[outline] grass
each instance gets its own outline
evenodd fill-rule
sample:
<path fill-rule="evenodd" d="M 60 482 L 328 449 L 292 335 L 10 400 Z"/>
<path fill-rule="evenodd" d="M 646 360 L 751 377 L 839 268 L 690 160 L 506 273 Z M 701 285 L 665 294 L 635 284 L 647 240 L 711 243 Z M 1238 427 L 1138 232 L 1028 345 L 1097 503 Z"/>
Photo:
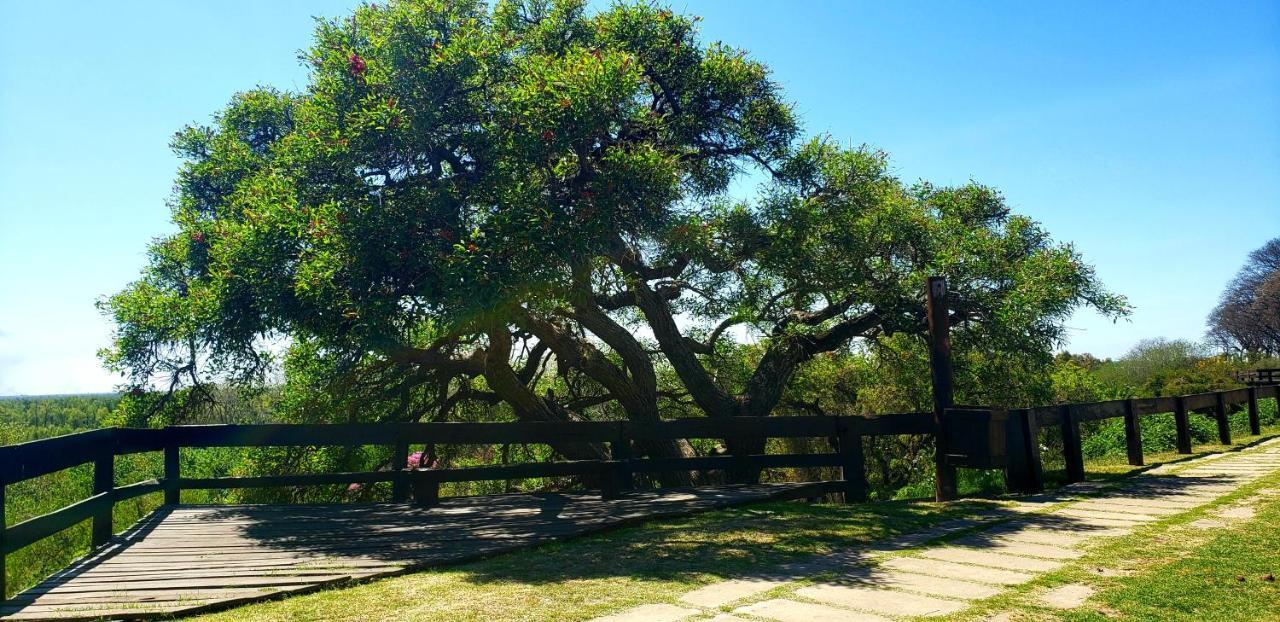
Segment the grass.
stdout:
<path fill-rule="evenodd" d="M 1080 560 L 950 618 L 957 621 L 979 621 L 999 613 L 1008 613 L 1010 622 L 1232 622 L 1275 620 L 1280 609 L 1280 584 L 1262 579 L 1280 572 L 1280 531 L 1274 528 L 1280 517 L 1280 496 L 1259 496 L 1259 490 L 1280 487 L 1280 475 L 1273 475 L 1246 486 L 1206 506 L 1143 526 L 1132 534 L 1097 546 Z M 1035 597 L 1047 589 L 1071 583 L 1086 583 L 1097 591 L 1082 607 L 1065 611 L 1046 608 Z M 1223 529 L 1198 529 L 1190 524 L 1241 500 L 1249 502 L 1257 512 L 1252 519 L 1232 521 Z"/>
<path fill-rule="evenodd" d="M 681 594 L 710 582 L 922 528 L 993 505 L 989 502 L 967 501 L 947 505 L 901 502 L 855 505 L 771 503 L 707 513 L 682 519 L 656 522 L 601 535 L 549 545 L 452 568 L 428 571 L 234 609 L 194 619 L 204 622 L 224 622 L 290 620 L 360 621 L 406 619 L 423 622 L 584 620 L 635 605 L 656 602 L 672 602 Z"/>

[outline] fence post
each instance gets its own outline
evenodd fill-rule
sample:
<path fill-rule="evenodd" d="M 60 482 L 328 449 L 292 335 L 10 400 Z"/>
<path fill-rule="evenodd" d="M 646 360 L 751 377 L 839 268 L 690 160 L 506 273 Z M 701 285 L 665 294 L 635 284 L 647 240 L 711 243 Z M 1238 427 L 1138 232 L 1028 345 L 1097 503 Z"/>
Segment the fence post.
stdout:
<path fill-rule="evenodd" d="M 868 485 L 865 472 L 865 464 L 859 417 L 837 417 L 837 435 L 841 466 L 841 476 L 844 483 L 843 497 L 845 503 L 865 502 L 868 497 Z"/>
<path fill-rule="evenodd" d="M 1141 467 L 1144 463 L 1143 454 L 1143 447 L 1141 435 L 1141 423 L 1135 405 L 1135 400 L 1129 399 L 1124 402 L 1124 425 L 1128 464 Z"/>
<path fill-rule="evenodd" d="M 180 449 L 175 438 L 175 434 L 172 429 L 167 428 L 165 433 L 167 438 L 164 453 L 164 476 L 165 484 L 164 491 L 165 505 L 180 505 Z"/>
<path fill-rule="evenodd" d="M 1258 394 L 1257 387 L 1248 387 L 1248 417 L 1251 435 L 1257 436 L 1261 434 L 1258 401 Z"/>
<path fill-rule="evenodd" d="M 6 563 L 6 531 L 5 492 L 7 485 L 2 473 L 0 475 L 0 603 L 6 602 Z"/>
<path fill-rule="evenodd" d="M 1008 462 L 1006 469 L 1006 487 L 1010 492 L 1021 493 L 1037 493 L 1043 491 L 1042 469 L 1038 441 L 1038 426 L 1030 410 L 1010 411 L 1006 424 L 1006 453 Z"/>
<path fill-rule="evenodd" d="M 439 482 L 429 470 L 418 470 L 413 472 L 413 490 L 414 502 L 419 505 L 428 506 L 438 505 L 439 501 Z"/>
<path fill-rule="evenodd" d="M 1217 425 L 1218 438 L 1221 444 L 1226 445 L 1230 445 L 1232 441 L 1230 431 L 1229 422 L 1227 416 L 1225 401 L 1225 395 L 1222 391 L 1215 394 L 1215 401 L 1214 414 Z"/>
<path fill-rule="evenodd" d="M 398 436 L 393 446 L 390 468 L 394 471 L 394 478 L 392 482 L 392 503 L 403 503 L 407 500 L 408 492 L 408 466 L 409 444 L 403 436 Z"/>
<path fill-rule="evenodd" d="M 926 293 L 934 416 L 935 456 L 935 500 L 944 501 L 955 499 L 957 495 L 956 469 L 945 461 L 948 450 L 945 429 L 945 411 L 953 405 L 953 379 L 951 359 L 951 346 L 949 336 L 949 311 L 947 301 L 947 285 L 944 277 L 929 277 Z"/>
<path fill-rule="evenodd" d="M 1063 448 L 1067 479 L 1068 483 L 1085 481 L 1084 466 L 1079 423 L 1074 406 L 1068 405 L 1063 409 L 1061 427 L 1063 442 Z"/>
<path fill-rule="evenodd" d="M 1192 441 L 1189 426 L 1189 419 L 1183 396 L 1175 396 L 1175 407 L 1174 416 L 1175 422 L 1177 451 L 1181 454 L 1188 454 L 1192 453 Z"/>
<path fill-rule="evenodd" d="M 631 470 L 632 450 L 630 437 L 627 422 L 618 422 L 618 430 L 615 439 L 610 442 L 610 450 L 612 465 L 610 473 L 605 476 L 604 497 L 608 499 L 620 497 L 624 492 L 634 489 L 633 474 Z"/>
<path fill-rule="evenodd" d="M 112 492 L 114 488 L 114 442 L 100 449 L 94 463 L 92 491 L 94 495 L 105 493 L 108 497 L 108 502 L 103 509 L 93 514 L 91 532 L 91 546 L 96 547 L 106 544 L 110 539 L 113 533 L 113 512 L 114 500 Z"/>

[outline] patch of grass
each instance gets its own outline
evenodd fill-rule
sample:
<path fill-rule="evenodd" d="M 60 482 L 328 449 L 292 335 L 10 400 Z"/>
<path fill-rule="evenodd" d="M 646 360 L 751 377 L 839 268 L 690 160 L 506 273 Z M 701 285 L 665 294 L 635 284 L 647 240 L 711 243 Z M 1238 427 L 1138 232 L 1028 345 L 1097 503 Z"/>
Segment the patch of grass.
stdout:
<path fill-rule="evenodd" d="M 540 547 L 448 569 L 428 571 L 239 608 L 198 618 L 201 622 L 225 622 L 287 620 L 361 621 L 410 619 L 421 622 L 584 620 L 639 604 L 673 601 L 685 592 L 720 579 L 920 529 L 992 505 L 980 502 L 961 502 L 947 505 L 898 502 L 858 505 L 808 504 L 782 501 L 713 512 L 681 519 L 660 521 L 618 531 Z"/>
<path fill-rule="evenodd" d="M 1280 531 L 1274 528 L 1280 517 L 1280 496 L 1259 496 L 1259 490 L 1280 486 L 1280 476 L 1273 475 L 1248 485 L 1201 508 L 1146 525 L 1130 535 L 1106 542 L 1090 550 L 1083 559 L 953 617 L 957 620 L 977 621 L 998 612 L 1011 612 L 1011 621 L 1060 622 L 1233 622 L 1275 620 L 1280 609 L 1280 584 L 1263 580 L 1266 575 L 1280 573 Z M 1087 583 L 1098 592 L 1080 608 L 1064 611 L 1043 607 L 1035 598 L 1042 591 L 1069 583 Z M 1251 519 L 1230 521 L 1223 529 L 1198 529 L 1189 524 L 1212 515 L 1225 506 L 1248 499 L 1258 513 Z"/>

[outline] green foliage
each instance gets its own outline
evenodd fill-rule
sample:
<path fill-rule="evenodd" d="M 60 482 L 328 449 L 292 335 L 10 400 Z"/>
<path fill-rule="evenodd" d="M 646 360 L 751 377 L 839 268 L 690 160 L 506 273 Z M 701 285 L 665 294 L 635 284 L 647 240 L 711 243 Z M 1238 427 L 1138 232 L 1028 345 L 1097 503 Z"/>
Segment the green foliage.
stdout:
<path fill-rule="evenodd" d="M 785 392 L 802 393 L 827 372 L 821 356 L 844 357 L 858 347 L 878 357 L 856 384 L 868 397 L 851 407 L 862 413 L 919 402 L 919 383 L 873 397 L 876 373 L 902 378 L 919 363 L 924 322 L 919 296 L 928 275 L 950 278 L 963 400 L 1005 404 L 1047 397 L 1049 385 L 1039 378 L 1073 308 L 1088 304 L 1111 316 L 1126 312 L 1124 300 L 1105 291 L 1078 253 L 1008 207 L 997 190 L 975 183 L 954 187 L 902 183 L 880 151 L 839 146 L 829 138 L 801 139 L 798 121 L 765 66 L 726 44 L 700 42 L 696 19 L 650 3 L 617 4 L 593 13 L 579 0 L 501 2 L 409 0 L 358 7 L 348 19 L 320 21 L 305 57 L 311 78 L 299 93 L 262 88 L 236 95 L 212 123 L 179 131 L 172 146 L 183 159 L 172 204 L 177 233 L 154 243 L 142 278 L 102 303 L 117 332 L 103 360 L 139 388 L 159 379 L 159 395 L 130 396 L 122 413 L 127 421 L 167 421 L 186 416 L 207 400 L 210 379 L 249 387 L 282 362 L 288 382 L 280 398 L 285 419 L 306 421 L 652 419 L 667 413 L 765 416 L 782 407 Z M 765 180 L 754 199 L 731 198 L 729 186 L 754 169 Z M 598 457 L 590 447 L 559 446 L 561 455 Z M 675 444 L 651 449 L 669 457 L 690 449 Z M 281 362 L 268 346 L 285 341 L 291 346 Z"/>

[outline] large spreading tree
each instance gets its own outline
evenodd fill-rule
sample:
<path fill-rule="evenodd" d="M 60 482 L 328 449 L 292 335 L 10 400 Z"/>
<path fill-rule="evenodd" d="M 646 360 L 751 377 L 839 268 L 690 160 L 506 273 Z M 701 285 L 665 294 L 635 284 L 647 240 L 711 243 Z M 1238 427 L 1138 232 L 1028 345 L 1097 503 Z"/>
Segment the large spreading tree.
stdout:
<path fill-rule="evenodd" d="M 1218 304 L 1209 316 L 1209 339 L 1224 349 L 1251 355 L 1280 355 L 1280 238 L 1275 238 L 1250 253 L 1245 264 L 1225 289 Z"/>
<path fill-rule="evenodd" d="M 173 146 L 184 160 L 171 206 L 178 233 L 155 242 L 143 277 L 103 303 L 118 329 L 104 360 L 134 386 L 198 395 L 204 382 L 258 382 L 271 367 L 270 344 L 288 344 L 285 369 L 317 419 L 446 420 L 483 405 L 528 422 L 622 417 L 651 422 L 668 407 L 695 408 L 710 417 L 765 416 L 774 411 L 799 370 L 821 355 L 894 334 L 924 334 L 923 283 L 930 274 L 950 281 L 955 330 L 994 352 L 1046 352 L 1062 339 L 1064 319 L 1080 305 L 1123 314 L 1124 300 L 1106 292 L 1072 247 L 1055 243 L 1035 222 L 1011 212 L 997 191 L 977 184 L 952 187 L 904 183 L 891 173 L 883 153 L 801 136 L 793 111 L 765 67 L 734 47 L 699 42 L 695 20 L 649 4 L 620 5 L 592 14 L 578 1 L 415 0 L 359 7 L 348 19 L 319 22 L 314 46 L 304 55 L 312 76 L 302 93 L 258 89 L 236 95 L 211 124 L 179 131 Z M 600 457 L 599 446 L 565 443 L 555 449 L 570 458 Z M 655 443 L 640 449 L 658 457 L 690 452 L 683 443 Z M 760 186 L 751 199 L 729 190 L 744 179 Z M 759 450 L 747 441 L 734 451 Z"/>

